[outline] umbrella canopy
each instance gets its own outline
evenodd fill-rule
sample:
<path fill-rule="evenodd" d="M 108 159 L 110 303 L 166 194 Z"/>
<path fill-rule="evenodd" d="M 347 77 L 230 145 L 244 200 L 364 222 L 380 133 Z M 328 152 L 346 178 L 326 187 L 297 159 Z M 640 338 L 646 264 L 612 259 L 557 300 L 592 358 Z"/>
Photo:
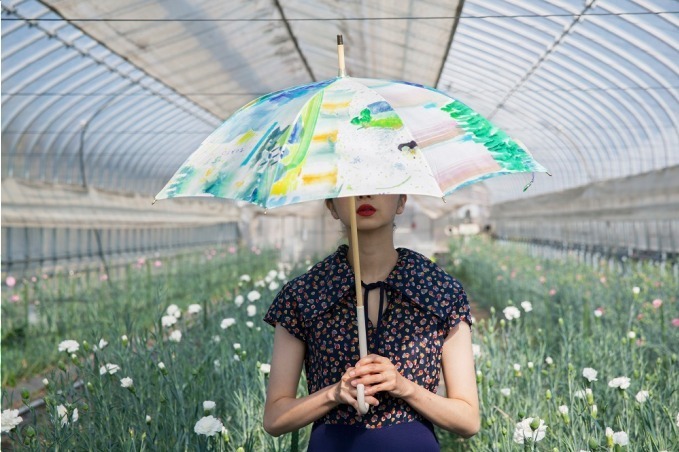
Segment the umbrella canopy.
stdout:
<path fill-rule="evenodd" d="M 339 77 L 265 95 L 244 106 L 213 132 L 187 160 L 158 195 L 156 199 L 186 196 L 212 196 L 243 200 L 268 208 L 317 199 L 373 194 L 415 194 L 442 197 L 463 186 L 502 174 L 546 171 L 530 154 L 506 134 L 463 103 L 437 90 L 413 83 L 349 77 Z"/>
<path fill-rule="evenodd" d="M 414 83 L 349 77 L 345 76 L 342 37 L 338 36 L 339 77 L 265 95 L 244 106 L 208 137 L 180 168 L 155 199 L 188 196 L 211 196 L 242 200 L 265 207 L 274 207 L 317 199 L 349 197 L 352 248 L 357 302 L 357 316 L 360 357 L 367 356 L 366 322 L 362 291 L 354 195 L 405 194 L 443 196 L 461 187 L 497 175 L 521 172 L 546 171 L 531 155 L 507 135 L 466 105 L 440 91 Z M 361 383 L 357 387 L 359 411 L 364 414 L 369 410 L 364 398 L 364 387 Z"/>

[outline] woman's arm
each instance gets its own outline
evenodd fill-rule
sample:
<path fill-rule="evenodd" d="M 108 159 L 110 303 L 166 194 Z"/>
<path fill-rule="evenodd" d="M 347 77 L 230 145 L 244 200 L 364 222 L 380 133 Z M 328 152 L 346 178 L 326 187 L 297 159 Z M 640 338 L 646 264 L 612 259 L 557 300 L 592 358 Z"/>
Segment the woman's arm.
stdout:
<path fill-rule="evenodd" d="M 366 396 L 383 391 L 389 392 L 392 396 L 401 398 L 428 420 L 442 428 L 465 437 L 471 437 L 479 431 L 480 427 L 479 405 L 471 341 L 471 329 L 461 323 L 451 329 L 442 347 L 442 367 L 446 388 L 447 397 L 443 397 L 431 392 L 402 376 L 395 368 L 389 359 L 376 355 L 369 355 L 358 362 L 351 376 L 355 378 L 352 382 L 353 386 L 363 382 L 366 388 Z"/>
<path fill-rule="evenodd" d="M 305 354 L 305 344 L 287 331 L 284 327 L 277 325 L 275 330 L 273 356 L 265 406 L 263 425 L 266 432 L 274 436 L 278 436 L 301 428 L 321 417 L 341 403 L 351 404 L 357 410 L 356 391 L 349 383 L 349 372 L 355 369 L 350 367 L 339 382 L 307 396 L 297 399 L 296 395 Z M 377 401 L 374 397 L 366 398 L 367 403 L 376 405 Z"/>

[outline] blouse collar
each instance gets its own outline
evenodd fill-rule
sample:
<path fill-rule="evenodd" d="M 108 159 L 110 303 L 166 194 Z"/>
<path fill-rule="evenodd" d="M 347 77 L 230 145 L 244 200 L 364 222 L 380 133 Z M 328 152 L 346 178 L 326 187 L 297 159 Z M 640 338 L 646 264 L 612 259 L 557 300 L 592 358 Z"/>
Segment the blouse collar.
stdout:
<path fill-rule="evenodd" d="M 385 280 L 387 291 L 392 290 L 398 291 L 405 299 L 422 309 L 427 310 L 443 319 L 447 315 L 445 307 L 449 305 L 449 294 L 453 279 L 432 262 L 420 254 L 405 248 L 397 248 L 398 256 L 397 263 Z M 307 317 L 313 318 L 329 309 L 340 301 L 343 297 L 348 297 L 353 301 L 355 297 L 354 273 L 347 258 L 348 245 L 340 245 L 337 251 L 318 264 L 311 272 L 321 272 L 317 281 L 318 295 L 309 301 L 311 309 L 305 310 Z"/>

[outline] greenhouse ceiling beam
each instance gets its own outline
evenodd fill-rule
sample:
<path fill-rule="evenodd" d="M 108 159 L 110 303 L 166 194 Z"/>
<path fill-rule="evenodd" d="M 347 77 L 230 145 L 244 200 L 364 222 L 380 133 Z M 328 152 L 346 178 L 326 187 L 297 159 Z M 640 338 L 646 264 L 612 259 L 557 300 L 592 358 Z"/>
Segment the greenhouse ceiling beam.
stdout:
<path fill-rule="evenodd" d="M 297 40 L 292 30 L 289 22 L 285 15 L 285 14 L 279 0 L 273 0 L 275 6 L 279 13 L 281 17 L 288 34 L 302 62 L 312 82 L 316 82 L 317 80 L 311 68 L 308 63 L 304 54 L 301 49 Z"/>
<path fill-rule="evenodd" d="M 580 14 L 575 17 L 570 24 L 552 44 L 538 59 L 535 63 L 524 75 L 519 82 L 512 87 L 506 95 L 493 110 L 488 114 L 488 119 L 492 120 L 496 113 L 500 110 L 519 88 L 525 84 L 526 82 L 542 64 L 545 60 L 561 43 L 564 38 L 579 21 L 582 16 L 593 6 L 596 0 L 588 0 Z"/>
<path fill-rule="evenodd" d="M 457 28 L 459 24 L 463 9 L 465 0 L 459 0 L 455 13 L 455 17 L 449 36 L 445 49 L 446 49 L 441 61 L 441 62 L 436 78 L 435 82 L 433 86 L 439 89 L 439 85 L 441 78 L 443 72 L 451 50 L 453 43 L 454 38 Z"/>

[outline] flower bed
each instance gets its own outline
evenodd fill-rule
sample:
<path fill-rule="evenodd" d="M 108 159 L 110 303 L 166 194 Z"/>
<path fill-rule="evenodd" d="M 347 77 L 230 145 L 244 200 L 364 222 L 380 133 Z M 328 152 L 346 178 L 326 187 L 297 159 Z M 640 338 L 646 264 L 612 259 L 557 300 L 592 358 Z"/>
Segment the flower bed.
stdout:
<path fill-rule="evenodd" d="M 45 375 L 45 414 L 32 411 L 23 417 L 36 418 L 37 422 L 16 427 L 18 413 L 8 410 L 3 413 L 3 430 L 8 429 L 12 444 L 30 450 L 58 449 L 65 450 L 140 450 L 146 448 L 157 450 L 278 450 L 290 447 L 290 435 L 276 439 L 264 433 L 261 423 L 273 334 L 260 318 L 287 277 L 288 268 L 270 264 L 276 259 L 263 255 L 250 261 L 253 271 L 242 275 L 243 265 L 230 273 L 224 273 L 224 266 L 201 266 L 200 283 L 193 283 L 191 273 L 179 272 L 155 284 L 153 291 L 170 292 L 169 286 L 181 287 L 188 293 L 201 294 L 207 287 L 214 288 L 201 303 L 163 305 L 157 309 L 153 320 L 147 325 L 140 321 L 125 322 L 123 316 L 111 314 L 98 330 L 63 337 L 53 350 L 60 355 L 59 366 Z"/>
<path fill-rule="evenodd" d="M 454 243 L 449 271 L 462 281 L 470 297 L 491 313 L 490 318 L 476 323 L 473 337 L 483 421 L 481 433 L 462 445 L 444 434 L 443 442 L 452 450 L 513 450 L 521 443 L 523 448 L 542 450 L 605 450 L 627 446 L 631 450 L 679 450 L 679 370 L 678 362 L 679 327 L 678 282 L 671 266 L 651 263 L 598 263 L 594 266 L 578 263 L 575 259 L 557 260 L 537 259 L 528 255 L 524 246 L 477 240 Z"/>

